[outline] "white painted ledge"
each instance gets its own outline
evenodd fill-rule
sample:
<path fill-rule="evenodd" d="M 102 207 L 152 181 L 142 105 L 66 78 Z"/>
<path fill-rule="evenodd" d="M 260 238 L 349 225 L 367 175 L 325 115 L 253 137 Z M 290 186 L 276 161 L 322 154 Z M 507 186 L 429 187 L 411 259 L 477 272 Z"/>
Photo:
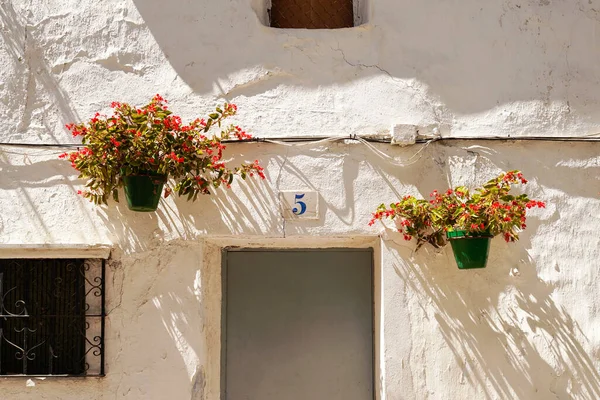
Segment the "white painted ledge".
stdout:
<path fill-rule="evenodd" d="M 82 244 L 9 244 L 4 243 L 0 245 L 0 259 L 15 258 L 89 258 L 109 259 L 111 246 L 103 244 L 92 245 Z"/>

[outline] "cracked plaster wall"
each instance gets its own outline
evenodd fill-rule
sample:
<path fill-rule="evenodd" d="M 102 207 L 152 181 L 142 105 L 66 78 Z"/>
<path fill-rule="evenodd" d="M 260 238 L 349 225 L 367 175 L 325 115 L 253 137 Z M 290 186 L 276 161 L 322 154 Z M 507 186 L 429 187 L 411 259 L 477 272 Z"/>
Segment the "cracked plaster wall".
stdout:
<path fill-rule="evenodd" d="M 337 30 L 276 30 L 263 26 L 258 17 L 264 13 L 263 0 L 207 1 L 173 0 L 167 4 L 157 0 L 112 0 L 100 2 L 22 0 L 0 1 L 0 116 L 4 122 L 0 134 L 3 141 L 71 141 L 62 125 L 89 116 L 115 99 L 143 103 L 150 93 L 161 92 L 183 116 L 190 118 L 211 108 L 218 98 L 237 102 L 241 110 L 241 120 L 262 136 L 386 133 L 392 123 L 428 124 L 442 123 L 451 127 L 451 135 L 583 135 L 597 133 L 600 120 L 596 93 L 600 90 L 599 5 L 596 0 L 575 0 L 567 2 L 531 0 L 477 1 L 412 3 L 392 0 L 361 3 L 369 22 L 356 28 Z"/>
<path fill-rule="evenodd" d="M 235 183 L 233 189 L 190 203 L 177 199 L 162 200 L 158 213 L 134 214 L 121 204 L 95 208 L 75 194 L 82 184 L 67 164 L 55 158 L 60 151 L 0 147 L 0 244 L 108 244 L 114 247 L 107 274 L 107 377 L 98 380 L 2 380 L 2 399 L 217 399 L 219 390 L 220 318 L 220 247 L 229 244 L 257 246 L 375 246 L 378 275 L 378 393 L 380 399 L 600 399 L 600 301 L 597 288 L 600 227 L 597 144 L 455 142 L 428 146 L 413 165 L 400 169 L 380 159 L 362 145 L 346 143 L 287 148 L 271 144 L 230 145 L 233 160 L 260 159 L 266 167 L 267 181 Z M 238 122 L 257 136 L 368 134 L 385 134 L 392 123 L 446 124 L 453 135 L 586 135 L 598 132 L 599 54 L 597 37 L 600 5 L 592 0 L 558 1 L 418 2 L 383 0 L 370 2 L 368 25 L 340 31 L 276 31 L 261 25 L 255 11 L 261 9 L 256 0 L 156 1 L 0 0 L 0 139 L 5 142 L 72 142 L 62 124 L 83 119 L 115 100 L 140 103 L 160 91 L 182 116 L 191 118 L 210 109 L 219 98 L 233 101 L 241 107 Z M 438 252 L 425 248 L 417 253 L 390 228 L 366 226 L 371 211 L 381 202 L 388 203 L 407 193 L 425 196 L 435 188 L 481 184 L 501 170 L 521 168 L 531 180 L 527 192 L 549 203 L 546 210 L 536 210 L 517 245 L 494 240 L 488 269 L 472 272 L 457 271 L 448 248 Z M 312 187 L 320 192 L 320 220 L 285 224 L 278 210 L 278 191 Z M 418 148 L 376 147 L 398 160 L 408 160 Z"/>

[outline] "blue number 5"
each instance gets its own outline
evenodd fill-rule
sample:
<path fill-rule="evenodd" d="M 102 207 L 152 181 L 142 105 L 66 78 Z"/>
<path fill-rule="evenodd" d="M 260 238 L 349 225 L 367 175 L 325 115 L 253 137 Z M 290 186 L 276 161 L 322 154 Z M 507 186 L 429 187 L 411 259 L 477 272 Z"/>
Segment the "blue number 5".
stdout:
<path fill-rule="evenodd" d="M 301 215 L 305 213 L 307 207 L 305 203 L 299 200 L 304 198 L 305 194 L 296 194 L 295 197 L 295 204 L 299 204 L 300 208 L 299 210 L 296 206 L 292 210 L 295 215 Z"/>

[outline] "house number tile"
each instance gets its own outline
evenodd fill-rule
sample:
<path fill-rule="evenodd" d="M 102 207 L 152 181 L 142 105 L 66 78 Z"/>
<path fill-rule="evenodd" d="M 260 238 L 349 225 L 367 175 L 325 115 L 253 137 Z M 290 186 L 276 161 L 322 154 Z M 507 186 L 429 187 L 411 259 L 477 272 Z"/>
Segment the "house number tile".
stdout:
<path fill-rule="evenodd" d="M 317 191 L 305 191 L 299 190 L 297 191 L 284 191 L 280 192 L 280 199 L 283 217 L 288 220 L 313 219 L 319 219 L 318 210 L 318 204 L 319 196 Z"/>

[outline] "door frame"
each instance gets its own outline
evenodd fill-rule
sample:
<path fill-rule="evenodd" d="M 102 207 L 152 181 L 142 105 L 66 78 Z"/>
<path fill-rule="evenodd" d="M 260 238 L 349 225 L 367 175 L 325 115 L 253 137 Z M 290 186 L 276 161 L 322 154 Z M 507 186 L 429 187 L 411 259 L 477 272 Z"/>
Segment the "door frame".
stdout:
<path fill-rule="evenodd" d="M 383 320 L 381 254 L 382 242 L 380 236 L 324 237 L 312 237 L 306 237 L 253 239 L 224 237 L 207 239 L 205 243 L 204 258 L 208 268 L 212 271 L 219 271 L 220 278 L 219 297 L 219 317 L 218 326 L 213 327 L 218 331 L 219 348 L 215 350 L 213 355 L 207 358 L 217 363 L 219 371 L 213 370 L 216 374 L 209 374 L 206 381 L 208 392 L 218 393 L 219 400 L 226 400 L 225 394 L 226 384 L 225 367 L 226 357 L 226 294 L 227 253 L 234 251 L 312 251 L 327 250 L 354 251 L 370 249 L 372 254 L 371 259 L 372 295 L 373 319 L 372 323 L 373 353 L 373 368 L 372 372 L 373 386 L 373 400 L 385 400 L 384 389 Z"/>

